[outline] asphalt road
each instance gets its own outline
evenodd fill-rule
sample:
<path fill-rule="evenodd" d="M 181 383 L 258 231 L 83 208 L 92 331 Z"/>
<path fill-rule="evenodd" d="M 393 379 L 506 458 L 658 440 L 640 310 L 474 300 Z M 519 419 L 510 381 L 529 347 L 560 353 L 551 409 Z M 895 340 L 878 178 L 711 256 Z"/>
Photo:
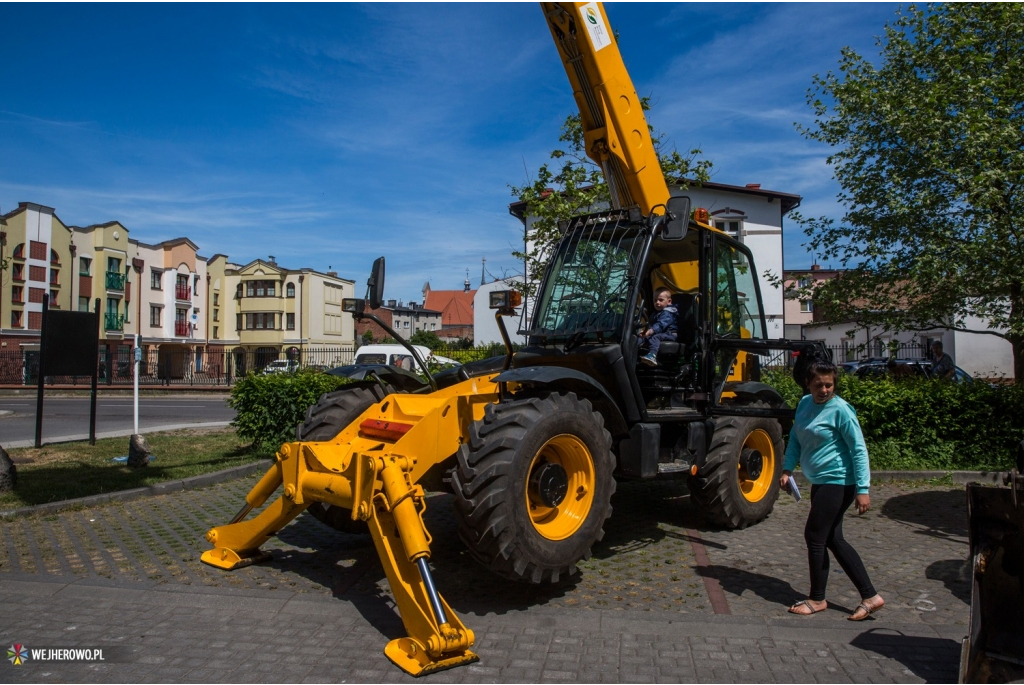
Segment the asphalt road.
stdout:
<path fill-rule="evenodd" d="M 223 425 L 235 418 L 236 412 L 226 405 L 226 395 L 199 395 L 193 396 L 154 397 L 146 396 L 139 398 L 139 420 L 140 432 L 150 432 L 163 427 L 218 423 Z M 88 397 L 46 397 L 44 401 L 42 434 L 44 443 L 59 442 L 89 435 L 90 402 Z M 36 398 L 27 396 L 0 396 L 0 446 L 15 447 L 31 445 L 35 435 Z M 133 410 L 133 398 L 129 396 L 115 396 L 105 397 L 101 395 L 97 400 L 96 432 L 99 437 L 111 433 L 130 434 L 134 429 Z"/>

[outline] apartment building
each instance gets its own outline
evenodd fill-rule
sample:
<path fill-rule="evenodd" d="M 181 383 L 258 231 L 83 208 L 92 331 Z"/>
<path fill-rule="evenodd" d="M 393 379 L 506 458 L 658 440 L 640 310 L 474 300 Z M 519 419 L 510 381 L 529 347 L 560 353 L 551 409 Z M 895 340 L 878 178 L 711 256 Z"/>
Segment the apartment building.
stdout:
<path fill-rule="evenodd" d="M 0 262 L 9 261 L 9 267 L 0 273 L 0 351 L 21 349 L 38 350 L 42 311 L 43 295 L 49 295 L 49 306 L 66 310 L 70 309 L 75 293 L 73 273 L 74 253 L 72 230 L 61 221 L 53 208 L 29 202 L 21 202 L 16 209 L 0 217 L 5 225 L 0 225 Z"/>
<path fill-rule="evenodd" d="M 138 257 L 133 263 L 133 273 L 140 296 L 133 314 L 139 322 L 135 329 L 140 333 L 146 367 L 140 372 L 161 374 L 166 378 L 181 378 L 192 372 L 200 373 L 205 370 L 209 351 L 206 291 L 209 286 L 207 275 L 207 259 L 198 254 L 198 246 L 187 238 L 182 237 L 155 244 L 135 243 Z"/>
<path fill-rule="evenodd" d="M 224 377 L 254 369 L 282 356 L 328 367 L 350 361 L 354 344 L 354 321 L 340 309 L 343 298 L 353 297 L 355 283 L 333 272 L 321 273 L 309 268 L 285 269 L 272 257 L 240 266 L 221 253 L 207 259 L 192 240 L 182 237 L 150 245 L 130 238 L 128 228 L 116 221 L 81 227 L 64 225 L 53 208 L 25 201 L 16 209 L 0 217 L 0 261 L 9 261 L 11 266 L 0 273 L 0 352 L 16 352 L 9 361 L 20 369 L 4 375 L 23 378 L 38 356 L 43 296 L 48 294 L 52 308 L 93 312 L 98 300 L 100 316 L 100 372 L 111 382 L 119 376 L 130 377 L 135 334 L 139 334 L 144 356 L 140 374 L 173 379 L 203 374 Z"/>
<path fill-rule="evenodd" d="M 241 373 L 250 368 L 261 368 L 272 360 L 284 357 L 317 366 L 335 366 L 350 360 L 354 341 L 354 323 L 351 315 L 341 312 L 342 299 L 354 297 L 354 281 L 338 277 L 336 272 L 321 273 L 309 268 L 287 269 L 279 266 L 272 255 L 266 261 L 259 259 L 239 267 L 217 259 L 215 268 L 220 287 L 211 290 L 211 303 L 218 335 L 231 336 L 236 373 Z M 228 332 L 223 326 L 233 325 L 234 332 Z M 234 322 L 226 317 L 234 314 Z"/>
<path fill-rule="evenodd" d="M 388 300 L 384 306 L 368 311 L 378 317 L 407 340 L 418 331 L 430 331 L 442 336 L 442 315 L 440 311 L 429 309 L 416 302 L 411 302 L 407 305 L 401 303 L 396 300 Z M 361 340 L 368 330 L 375 340 L 382 340 L 390 336 L 380 326 L 370 320 L 364 320 L 355 324 L 355 333 Z"/>

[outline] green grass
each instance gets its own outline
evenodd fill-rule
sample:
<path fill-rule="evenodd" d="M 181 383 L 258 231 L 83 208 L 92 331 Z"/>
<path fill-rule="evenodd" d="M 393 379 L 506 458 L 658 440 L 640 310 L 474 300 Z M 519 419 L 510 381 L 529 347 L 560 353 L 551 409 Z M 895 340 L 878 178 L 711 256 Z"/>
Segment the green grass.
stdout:
<path fill-rule="evenodd" d="M 187 429 L 145 435 L 155 459 L 147 466 L 138 469 L 111 462 L 114 457 L 128 455 L 129 437 L 98 440 L 94 447 L 85 442 L 62 443 L 39 448 L 12 449 L 8 452 L 17 468 L 17 485 L 14 491 L 0 494 L 0 510 L 5 510 L 152 485 L 217 471 L 269 457 L 265 452 L 256 452 L 241 440 L 233 429 L 195 430 Z"/>

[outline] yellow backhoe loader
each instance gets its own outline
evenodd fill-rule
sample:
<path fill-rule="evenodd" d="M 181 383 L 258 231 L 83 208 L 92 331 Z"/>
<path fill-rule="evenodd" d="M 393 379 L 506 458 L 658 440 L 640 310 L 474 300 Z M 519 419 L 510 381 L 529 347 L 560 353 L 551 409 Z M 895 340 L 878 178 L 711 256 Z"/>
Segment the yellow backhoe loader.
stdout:
<path fill-rule="evenodd" d="M 570 577 L 603 534 L 617 478 L 687 477 L 692 498 L 712 523 L 733 528 L 753 524 L 768 516 L 777 497 L 782 458 L 782 424 L 792 416 L 775 390 L 759 381 L 761 356 L 799 345 L 767 338 L 753 257 L 744 245 L 708 225 L 707 210 L 691 210 L 689 198 L 670 196 L 638 99 L 600 3 L 541 3 L 580 109 L 588 154 L 602 167 L 611 191 L 611 208 L 569 221 L 551 259 L 525 332 L 528 344 L 513 355 L 502 317 L 514 314 L 519 294 L 507 290 L 490 294 L 508 354 L 427 376 L 422 388 L 390 382 L 385 368 L 321 398 L 297 430 L 297 441 L 280 446 L 275 463 L 246 497 L 245 505 L 229 524 L 212 529 L 202 561 L 228 571 L 266 558 L 259 547 L 304 510 L 339 530 L 370 532 L 409 636 L 388 642 L 384 654 L 406 672 L 417 675 L 474 661 L 473 635 L 437 591 L 428 565 L 431 539 L 423 521 L 425 484 L 450 483 L 459 534 L 476 560 L 505 578 L 549 584 Z M 679 312 L 679 341 L 663 343 L 654 368 L 639 364 L 639 338 L 655 289 L 669 288 Z M 366 310 L 382 304 L 385 260 L 374 263 L 366 299 L 344 301 L 344 309 L 358 319 L 373 319 L 399 341 L 400 336 Z M 277 496 L 257 517 L 248 514 Z M 409 353 L 427 371 L 413 346 Z"/>

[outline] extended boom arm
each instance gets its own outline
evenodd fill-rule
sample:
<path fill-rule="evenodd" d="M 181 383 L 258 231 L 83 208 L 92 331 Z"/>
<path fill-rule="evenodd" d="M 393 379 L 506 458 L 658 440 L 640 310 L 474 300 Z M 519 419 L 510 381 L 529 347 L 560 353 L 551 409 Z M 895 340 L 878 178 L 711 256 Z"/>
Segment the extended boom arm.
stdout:
<path fill-rule="evenodd" d="M 541 3 L 580 110 L 587 155 L 601 166 L 610 191 L 612 205 L 616 208 L 638 205 L 645 215 L 668 202 L 669 194 L 640 101 L 622 59 L 602 4 L 597 2 L 582 3 Z"/>

